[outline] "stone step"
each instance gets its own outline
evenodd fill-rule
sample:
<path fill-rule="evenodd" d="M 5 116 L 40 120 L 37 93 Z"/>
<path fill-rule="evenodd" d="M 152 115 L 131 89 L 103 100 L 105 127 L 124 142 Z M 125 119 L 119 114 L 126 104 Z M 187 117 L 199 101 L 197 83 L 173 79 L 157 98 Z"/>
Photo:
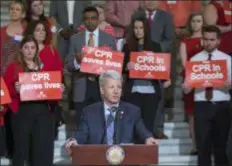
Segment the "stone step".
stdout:
<path fill-rule="evenodd" d="M 197 157 L 195 156 L 189 156 L 185 155 L 179 156 L 169 155 L 171 156 L 160 156 L 159 159 L 159 165 L 179 165 L 177 166 L 184 165 L 196 165 L 197 163 Z M 58 158 L 54 158 L 54 164 L 57 166 L 65 165 L 67 166 L 71 166 L 71 159 L 67 157 L 68 158 L 60 157 L 56 157 Z M 4 158 L 2 159 L 1 160 L 1 164 L 6 166 L 9 165 L 9 160 L 5 158 Z"/>

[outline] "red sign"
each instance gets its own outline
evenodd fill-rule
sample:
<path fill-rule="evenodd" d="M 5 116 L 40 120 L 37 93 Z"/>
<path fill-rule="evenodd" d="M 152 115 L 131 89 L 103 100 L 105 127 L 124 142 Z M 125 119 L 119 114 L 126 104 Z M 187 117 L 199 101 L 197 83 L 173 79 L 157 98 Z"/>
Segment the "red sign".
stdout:
<path fill-rule="evenodd" d="M 105 48 L 99 48 L 89 47 L 85 46 L 84 48 L 83 46 L 82 52 L 84 56 L 81 62 L 81 72 L 87 73 L 100 75 L 103 72 L 109 70 L 114 70 L 120 73 L 122 73 L 122 69 L 123 65 L 124 55 L 122 52 L 114 51 Z"/>
<path fill-rule="evenodd" d="M 227 65 L 226 60 L 215 60 L 211 61 L 204 61 L 186 62 L 186 74 L 185 83 L 190 87 L 196 88 L 215 87 L 224 87 L 226 82 L 228 78 L 227 69 Z"/>
<path fill-rule="evenodd" d="M 3 79 L 2 77 L 1 79 L 1 104 L 0 102 L 1 105 L 11 103 L 11 98 L 9 94 L 9 92 L 6 85 L 4 80 Z"/>
<path fill-rule="evenodd" d="M 130 62 L 134 64 L 134 69 L 131 69 L 129 73 L 130 78 L 147 79 L 160 79 L 169 80 L 170 76 L 170 54 L 166 53 L 162 53 L 144 52 L 132 52 L 130 56 Z"/>
<path fill-rule="evenodd" d="M 42 100 L 55 100 L 60 99 L 62 98 L 61 85 L 61 72 L 56 71 L 53 72 L 35 72 L 19 73 L 19 82 L 21 86 L 20 89 L 20 97 L 21 101 L 25 101 Z"/>

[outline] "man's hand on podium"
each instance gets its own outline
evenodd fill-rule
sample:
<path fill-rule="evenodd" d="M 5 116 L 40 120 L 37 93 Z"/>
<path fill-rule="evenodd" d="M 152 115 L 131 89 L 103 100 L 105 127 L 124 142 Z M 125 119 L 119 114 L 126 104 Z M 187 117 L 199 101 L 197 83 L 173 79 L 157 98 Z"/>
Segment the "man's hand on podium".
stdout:
<path fill-rule="evenodd" d="M 78 144 L 78 142 L 73 138 L 70 139 L 66 141 L 68 142 L 65 143 L 65 147 L 69 155 L 73 154 L 72 153 L 71 147 L 79 145 Z"/>
<path fill-rule="evenodd" d="M 153 145 L 157 144 L 157 141 L 152 137 L 150 137 L 146 139 L 145 142 L 146 145 Z"/>

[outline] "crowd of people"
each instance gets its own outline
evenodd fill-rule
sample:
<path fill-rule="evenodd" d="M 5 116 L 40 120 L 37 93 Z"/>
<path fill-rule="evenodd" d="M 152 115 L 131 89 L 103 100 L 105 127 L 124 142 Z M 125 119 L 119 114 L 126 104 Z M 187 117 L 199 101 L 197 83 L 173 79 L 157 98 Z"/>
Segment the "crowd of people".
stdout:
<path fill-rule="evenodd" d="M 1 40 L 0 44 L 1 56 L 1 74 L 6 84 L 13 102 L 1 106 L 0 115 L 0 156 L 7 156 L 11 161 L 13 166 L 23 166 L 25 162 L 34 166 L 51 166 L 53 162 L 54 141 L 56 138 L 58 125 L 62 118 L 56 115 L 62 106 L 58 100 L 34 101 L 24 102 L 20 100 L 20 93 L 19 73 L 26 72 L 58 71 L 62 73 L 64 88 L 61 86 L 60 90 L 68 96 L 69 108 L 76 111 L 77 137 L 68 140 L 66 146 L 70 153 L 70 146 L 81 144 L 97 144 L 142 143 L 151 144 L 156 143 L 156 139 L 168 139 L 164 132 L 164 108 L 173 108 L 175 83 L 179 73 L 184 79 L 182 86 L 184 107 L 192 140 L 192 148 L 191 155 L 198 155 L 198 166 L 212 166 L 211 156 L 213 153 L 215 165 L 222 166 L 228 166 L 232 159 L 232 137 L 231 78 L 231 64 L 232 48 L 231 44 L 232 32 L 231 16 L 232 2 L 228 0 L 211 0 L 206 3 L 199 1 L 157 1 L 153 0 L 149 1 L 106 1 L 104 5 L 98 4 L 92 5 L 90 0 L 80 1 L 61 1 L 51 0 L 50 5 L 50 17 L 45 17 L 43 0 L 15 0 L 10 3 L 9 8 L 10 23 L 1 27 Z M 186 84 L 186 63 L 191 61 L 225 60 L 227 64 L 227 71 L 228 79 L 225 83 L 225 87 L 219 88 L 197 88 L 193 89 Z M 130 61 L 131 52 L 142 52 L 149 51 L 157 53 L 169 53 L 171 61 L 170 76 L 169 80 L 134 79 L 130 78 L 129 72 L 136 67 Z M 83 56 L 82 50 L 84 46 L 100 48 L 104 47 L 124 53 L 124 59 L 122 73 L 114 71 L 107 71 L 101 75 L 87 74 L 80 71 L 80 66 Z M 112 130 L 113 120 L 108 124 L 108 119 L 101 119 L 101 109 L 106 117 L 114 119 L 114 111 L 107 113 L 115 107 L 119 107 L 118 111 L 126 116 L 124 126 L 126 134 L 113 139 Z M 176 71 L 179 57 L 183 68 L 181 74 Z M 132 136 L 135 129 L 136 135 Z M 99 113 L 92 110 L 100 110 Z"/>

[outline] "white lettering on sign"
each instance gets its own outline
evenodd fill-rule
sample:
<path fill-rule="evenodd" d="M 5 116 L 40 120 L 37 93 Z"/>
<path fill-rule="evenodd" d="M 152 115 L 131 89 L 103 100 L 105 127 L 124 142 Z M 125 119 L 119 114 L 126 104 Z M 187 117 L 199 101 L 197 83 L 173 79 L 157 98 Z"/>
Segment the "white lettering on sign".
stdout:
<path fill-rule="evenodd" d="M 158 71 L 163 72 L 167 71 L 166 67 L 163 65 L 149 65 L 145 64 L 141 65 L 137 63 L 135 65 L 135 69 L 134 67 L 135 70 L 144 71 Z"/>
<path fill-rule="evenodd" d="M 1 90 L 1 96 L 4 96 L 5 94 L 3 90 Z"/>
<path fill-rule="evenodd" d="M 51 83 L 45 82 L 44 84 L 44 88 L 49 89 L 56 89 L 61 88 L 61 84 L 59 83 Z"/>
<path fill-rule="evenodd" d="M 50 76 L 49 73 L 33 73 L 32 76 L 32 81 L 41 81 L 39 80 L 49 81 L 50 80 Z"/>
<path fill-rule="evenodd" d="M 102 60 L 92 58 L 84 57 L 83 60 L 84 61 L 82 62 L 95 64 L 102 65 L 104 64 L 104 61 Z"/>
<path fill-rule="evenodd" d="M 223 79 L 224 75 L 221 73 L 217 73 L 219 72 L 215 73 L 210 73 L 206 74 L 202 73 L 197 74 L 195 73 L 191 73 L 191 80 L 198 80 L 207 79 L 211 80 L 218 79 Z"/>
<path fill-rule="evenodd" d="M 107 59 L 105 62 L 106 67 L 107 66 L 121 68 L 122 66 L 122 64 L 117 62 L 113 62 Z"/>
<path fill-rule="evenodd" d="M 43 85 L 41 84 L 22 84 L 21 86 L 21 90 L 24 91 L 29 90 L 42 89 L 43 87 Z"/>
<path fill-rule="evenodd" d="M 140 63 L 155 63 L 155 57 L 153 56 L 138 56 L 137 58 L 137 62 Z"/>
<path fill-rule="evenodd" d="M 96 58 L 97 57 L 101 57 L 101 58 L 105 57 L 109 59 L 112 59 L 112 52 L 110 52 L 102 50 L 96 50 L 95 53 Z"/>

